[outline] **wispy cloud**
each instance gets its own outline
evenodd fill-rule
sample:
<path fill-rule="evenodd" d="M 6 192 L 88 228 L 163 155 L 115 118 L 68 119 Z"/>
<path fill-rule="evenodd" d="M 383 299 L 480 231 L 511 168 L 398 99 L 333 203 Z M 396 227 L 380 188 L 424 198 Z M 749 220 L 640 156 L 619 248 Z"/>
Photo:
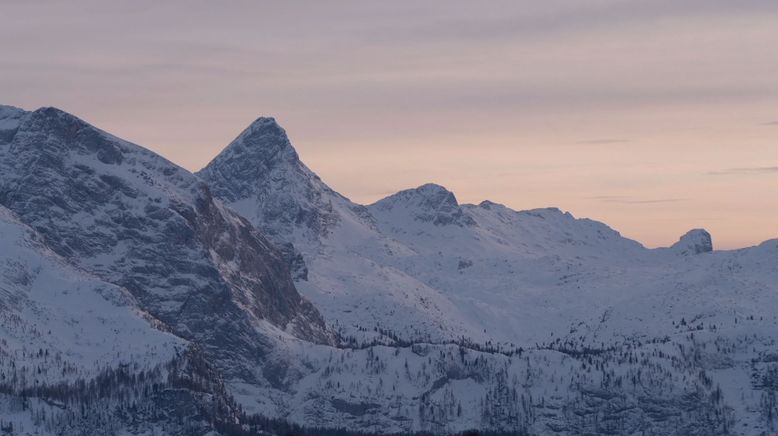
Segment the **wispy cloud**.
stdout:
<path fill-rule="evenodd" d="M 626 196 L 621 196 L 604 195 L 598 196 L 587 197 L 587 198 L 609 203 L 630 204 L 648 204 L 671 203 L 675 203 L 687 200 L 686 198 L 669 198 L 647 199 L 643 199 Z"/>
<path fill-rule="evenodd" d="M 771 174 L 778 174 L 778 166 L 764 166 L 760 167 L 747 167 L 731 168 L 707 172 L 709 173 L 706 174 L 715 176 L 728 175 L 748 175 Z"/>
<path fill-rule="evenodd" d="M 770 121 L 772 122 L 767 122 L 762 124 L 762 125 L 767 126 L 778 126 L 778 121 Z"/>
<path fill-rule="evenodd" d="M 630 139 L 608 138 L 600 138 L 596 139 L 582 140 L 576 143 L 583 144 L 606 144 L 627 143 L 632 141 Z"/>

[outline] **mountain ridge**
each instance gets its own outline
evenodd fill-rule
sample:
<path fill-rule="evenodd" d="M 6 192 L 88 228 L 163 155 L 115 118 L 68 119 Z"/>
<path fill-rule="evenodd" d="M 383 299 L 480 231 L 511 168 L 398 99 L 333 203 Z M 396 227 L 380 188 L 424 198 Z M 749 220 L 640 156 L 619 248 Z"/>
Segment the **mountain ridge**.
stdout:
<path fill-rule="evenodd" d="M 778 408 L 770 401 L 777 364 L 773 356 L 778 320 L 775 314 L 778 253 L 774 241 L 738 251 L 712 251 L 706 231 L 691 231 L 674 248 L 648 249 L 601 223 L 552 208 L 516 211 L 496 203 L 460 204 L 453 193 L 438 185 L 422 185 L 367 206 L 355 204 L 329 187 L 302 163 L 283 129 L 271 118 L 259 118 L 196 176 L 147 150 L 121 140 L 61 111 L 46 109 L 25 114 L 0 108 L 9 141 L 0 140 L 0 235 L 23 226 L 69 268 L 81 270 L 95 286 L 74 290 L 56 274 L 37 289 L 66 300 L 76 315 L 82 298 L 92 307 L 105 297 L 128 304 L 130 329 L 101 320 L 101 313 L 88 313 L 84 320 L 116 328 L 116 340 L 98 327 L 81 334 L 78 323 L 61 331 L 74 337 L 56 346 L 34 334 L 38 350 L 28 350 L 18 338 L 18 320 L 0 309 L 0 356 L 23 356 L 13 385 L 0 383 L 0 414 L 45 434 L 207 434 L 267 434 L 271 420 L 282 420 L 307 427 L 388 433 L 454 433 L 471 429 L 530 434 L 748 434 L 749 430 L 772 431 Z M 14 258 L 20 238 L 0 237 L 0 303 L 32 313 L 39 303 L 24 294 L 37 274 Z M 71 342 L 106 356 L 68 386 L 52 385 L 62 369 L 45 355 Z M 44 386 L 31 389 L 18 382 L 32 369 L 43 376 Z M 30 328 L 45 331 L 52 324 L 43 313 L 26 318 Z M 115 358 L 116 347 L 131 339 L 137 353 Z M 16 406 L 30 397 L 35 413 Z M 32 264 L 47 255 L 31 250 Z M 165 349 L 155 340 L 159 337 L 171 340 Z"/>
<path fill-rule="evenodd" d="M 423 311 L 433 322 L 419 318 L 413 324 L 427 326 L 417 331 L 405 333 L 406 337 L 427 336 L 450 339 L 463 334 L 479 341 L 496 340 L 479 325 L 482 315 L 454 315 L 452 324 L 450 314 L 459 312 L 450 301 L 468 281 L 474 286 L 509 272 L 518 273 L 510 264 L 516 262 L 542 262 L 551 267 L 548 259 L 560 258 L 566 264 L 583 257 L 598 264 L 599 274 L 606 278 L 612 268 L 607 262 L 619 265 L 634 257 L 642 263 L 657 263 L 662 250 L 647 249 L 598 221 L 577 218 L 554 207 L 520 211 L 486 200 L 477 205 L 459 204 L 454 194 L 441 185 L 429 183 L 390 195 L 369 205 L 358 205 L 331 189 L 291 152 L 294 171 L 257 171 L 247 178 L 242 171 L 231 171 L 231 166 L 251 165 L 250 161 L 223 159 L 223 152 L 198 174 L 218 192 L 230 191 L 235 183 L 241 183 L 238 193 L 251 191 L 245 185 L 257 184 L 261 193 L 257 196 L 243 195 L 239 201 L 230 201 L 234 196 L 228 192 L 223 199 L 259 227 L 277 236 L 275 242 L 292 246 L 306 266 L 306 281 L 298 283 L 307 297 L 324 310 L 328 319 L 337 321 L 344 334 L 361 336 L 365 321 L 393 331 L 398 327 L 391 311 L 385 312 L 381 307 L 392 307 L 399 300 L 427 308 Z M 275 220 L 279 204 L 304 204 L 310 216 L 331 215 L 325 232 L 300 219 Z M 282 133 L 273 138 L 282 144 L 259 143 L 270 148 L 294 149 L 288 137 L 273 119 L 272 125 Z M 362 264 L 358 269 L 366 276 L 349 278 L 347 269 Z M 405 283 L 404 288 L 415 288 L 417 296 L 396 288 L 394 283 Z M 496 257 L 497 257 L 476 268 L 475 257 Z M 243 133 L 224 150 L 241 146 Z M 360 311 L 342 309 L 343 305 L 351 306 L 356 301 Z M 455 253 L 448 259 L 435 259 L 441 253 Z M 631 255 L 611 258 L 613 252 L 623 252 Z M 224 180 L 230 174 L 241 174 L 232 181 Z M 449 281 L 448 277 L 457 277 L 461 284 Z M 371 295 L 362 291 L 367 287 L 373 289 Z M 365 310 L 371 315 L 366 318 L 360 314 Z M 680 247 L 669 251 L 685 253 Z M 499 334 L 501 341 L 511 336 Z M 532 274 L 528 269 L 519 274 Z M 374 300 L 375 294 L 385 296 Z"/>
<path fill-rule="evenodd" d="M 292 328 L 294 316 L 284 317 L 284 307 L 299 311 L 324 328 L 315 310 L 296 295 L 291 279 L 282 279 L 287 270 L 278 253 L 243 219 L 213 201 L 208 187 L 188 172 L 148 150 L 114 137 L 63 111 L 53 108 L 44 108 L 22 115 L 15 133 L 0 151 L 3 179 L 0 188 L 0 202 L 42 233 L 53 248 L 79 265 L 131 289 L 159 317 L 186 336 L 189 326 L 180 323 L 181 311 L 195 311 L 196 300 L 186 297 L 188 286 L 205 286 L 207 298 L 222 299 L 221 290 L 231 289 L 232 297 L 261 319 Z M 185 265 L 193 271 L 177 278 L 165 277 L 167 268 L 180 268 Z M 274 295 L 256 291 L 268 285 L 284 291 Z M 158 274 L 165 286 L 155 286 L 149 277 Z M 312 339 L 321 333 L 302 333 Z M 229 244 L 238 237 L 244 244 Z M 170 259 L 157 257 L 166 252 Z M 176 245 L 181 251 L 171 251 Z"/>
<path fill-rule="evenodd" d="M 337 215 L 325 232 L 307 232 L 310 226 L 300 221 L 286 220 L 277 240 L 296 247 L 307 267 L 307 280 L 297 282 L 300 290 L 322 311 L 330 324 L 353 346 L 420 344 L 468 344 L 475 349 L 517 350 L 547 344 L 578 344 L 573 349 L 623 349 L 625 341 L 670 341 L 682 349 L 688 346 L 678 329 L 687 329 L 691 319 L 699 330 L 701 320 L 719 335 L 717 340 L 729 342 L 741 327 L 729 313 L 765 313 L 756 302 L 771 301 L 768 290 L 776 287 L 771 274 L 754 263 L 755 250 L 714 251 L 708 233 L 699 229 L 686 234 L 674 247 L 649 249 L 596 220 L 581 219 L 555 208 L 516 211 L 488 200 L 477 205 L 459 204 L 454 194 L 440 185 L 428 184 L 395 193 L 364 207 L 345 200 L 306 168 L 307 172 L 256 172 L 254 180 L 240 177 L 234 183 L 259 185 L 265 196 L 246 197 L 226 205 L 235 207 L 258 227 L 272 229 L 280 223 L 268 218 L 276 211 L 274 195 L 310 206 Z M 322 200 L 316 204 L 297 194 L 299 185 L 312 187 Z M 231 182 L 209 177 L 208 165 L 200 174 L 207 183 L 229 190 Z M 753 425 L 753 415 L 740 410 L 737 415 L 742 425 Z M 734 301 L 728 292 L 731 287 L 750 296 Z M 215 160 L 224 176 L 232 173 L 224 161 Z M 770 330 L 763 323 L 757 336 Z M 292 146 L 285 136 L 285 146 Z"/>

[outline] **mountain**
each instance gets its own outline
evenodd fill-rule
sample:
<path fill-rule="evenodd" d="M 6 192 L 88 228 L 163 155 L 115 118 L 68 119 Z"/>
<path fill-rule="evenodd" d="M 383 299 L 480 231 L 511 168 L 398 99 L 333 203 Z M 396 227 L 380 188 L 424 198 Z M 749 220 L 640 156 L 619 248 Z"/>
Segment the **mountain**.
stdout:
<path fill-rule="evenodd" d="M 162 323 L 140 308 L 138 302 L 127 289 L 105 281 L 73 265 L 46 245 L 45 237 L 20 221 L 14 213 L 0 205 L 0 431 L 4 434 L 109 434 L 123 429 L 138 434 L 157 432 L 174 435 L 205 434 L 218 421 L 236 416 L 239 409 L 223 388 L 219 375 L 205 362 L 197 348 L 174 334 Z M 182 425 L 183 415 L 189 420 Z"/>
<path fill-rule="evenodd" d="M 334 339 L 317 310 L 296 291 L 284 255 L 243 218 L 214 200 L 207 186 L 190 173 L 147 150 L 106 133 L 69 114 L 52 107 L 29 112 L 4 106 L 0 112 L 0 205 L 38 236 L 39 242 L 69 266 L 106 285 L 103 294 L 117 294 L 113 299 L 127 298 L 132 309 L 149 315 L 146 336 L 153 338 L 156 330 L 168 331 L 182 343 L 196 347 L 227 379 L 255 383 L 275 383 L 276 374 L 264 365 L 279 341 L 304 340 L 314 343 L 328 343 Z M 27 281 L 24 270 L 17 276 L 7 276 L 3 283 L 13 289 Z M 88 293 L 82 291 L 77 295 L 70 293 L 73 307 L 86 309 Z M 110 349 L 129 347 L 133 338 L 109 340 Z M 115 368 L 123 362 L 119 353 L 104 365 Z M 50 278 L 49 285 L 55 288 L 64 285 Z M 127 336 L 135 330 L 115 327 Z M 47 323 L 33 328 L 49 331 Z M 140 343 L 140 349 L 153 345 Z M 143 334 L 135 338 L 145 342 Z"/>
<path fill-rule="evenodd" d="M 297 286 L 324 314 L 325 318 L 338 322 L 334 327 L 346 336 L 364 336 L 364 329 L 372 329 L 376 318 L 386 327 L 400 330 L 405 321 L 394 316 L 397 311 L 416 313 L 417 324 L 412 327 L 423 335 L 450 338 L 466 333 L 459 324 L 446 321 L 457 310 L 433 289 L 394 267 L 376 264 L 373 257 L 382 253 L 408 249 L 378 232 L 375 221 L 365 206 L 357 205 L 333 190 L 300 161 L 285 132 L 272 118 L 261 117 L 249 126 L 206 167 L 196 174 L 205 181 L 217 197 L 261 229 L 279 246 L 294 254 L 286 257 L 296 259 L 289 264 L 297 270 Z M 368 256 L 362 256 L 363 249 L 379 251 Z"/>
<path fill-rule="evenodd" d="M 57 108 L 28 111 L 2 106 L 0 118 L 0 432 L 51 435 L 108 434 L 222 435 L 408 433 L 423 431 L 444 434 L 476 429 L 508 434 L 642 434 L 651 435 L 772 434 L 778 426 L 776 336 L 778 241 L 736 251 L 714 251 L 709 233 L 694 229 L 669 248 L 648 249 L 601 223 L 552 208 L 517 211 L 496 203 L 460 204 L 452 192 L 434 183 L 402 191 L 370 205 L 357 205 L 330 188 L 303 163 L 282 128 L 271 118 L 259 118 L 196 176 L 148 150 L 114 137 Z"/>
<path fill-rule="evenodd" d="M 713 251 L 713 247 L 711 235 L 705 229 L 694 229 L 681 236 L 677 242 L 670 247 L 673 250 L 683 255 L 694 255 L 704 253 L 708 253 Z"/>
<path fill-rule="evenodd" d="M 329 188 L 299 160 L 299 156 L 289 141 L 285 132 L 273 118 L 260 117 L 245 130 L 206 167 L 197 175 L 208 181 L 216 196 L 231 204 L 235 210 L 247 217 L 255 217 L 267 234 L 279 241 L 290 237 L 292 232 L 302 232 L 297 238 L 315 239 L 326 235 L 352 207 L 356 209 L 353 213 L 357 214 L 361 211 L 343 197 Z M 262 203 L 260 208 L 254 203 Z M 243 202 L 246 198 L 253 201 Z"/>
<path fill-rule="evenodd" d="M 716 399 L 710 404 L 698 397 L 697 422 L 708 422 L 703 434 L 769 427 L 774 406 L 772 382 L 757 381 L 772 377 L 768 343 L 774 343 L 778 318 L 768 308 L 775 304 L 778 276 L 769 267 L 776 253 L 764 247 L 727 252 L 714 251 L 709 233 L 693 229 L 669 249 L 647 249 L 603 224 L 552 208 L 517 211 L 487 200 L 477 205 L 459 204 L 454 194 L 435 183 L 405 190 L 367 206 L 355 204 L 334 191 L 302 163 L 286 135 L 273 119 L 260 118 L 198 174 L 224 202 L 302 257 L 307 274 L 296 279 L 297 286 L 351 346 L 375 351 L 379 343 L 400 350 L 409 345 L 423 356 L 439 351 L 438 365 L 446 370 L 422 391 L 423 402 L 409 427 L 392 427 L 384 414 L 339 409 L 319 413 L 317 424 L 343 422 L 344 414 L 357 416 L 379 428 L 461 430 L 469 423 L 506 430 L 521 420 L 531 431 L 564 432 L 640 429 L 648 434 L 669 434 L 668 421 L 684 427 L 687 421 L 668 410 L 652 417 L 647 401 L 681 408 L 690 392 Z M 527 394 L 525 411 L 492 410 L 501 382 L 468 370 L 447 359 L 447 343 L 481 354 L 486 369 L 508 365 L 504 377 L 515 379 L 506 390 L 520 392 L 508 404 Z M 594 365 L 603 377 L 580 381 L 581 369 L 564 368 L 567 358 Z M 573 420 L 557 411 L 574 409 L 593 419 L 620 420 L 622 427 Z M 651 388 L 624 389 L 624 377 L 638 377 L 653 367 Z M 609 415 L 593 405 L 616 407 L 609 399 L 618 398 L 635 416 Z M 453 398 L 481 414 L 464 419 L 451 414 Z M 386 405 L 371 385 L 357 404 Z M 320 386 L 304 389 L 305 395 L 318 397 L 343 394 Z M 500 360 L 504 356 L 526 355 L 526 366 L 519 368 Z M 376 374 L 392 375 L 392 358 L 381 356 L 389 361 Z M 592 407 L 574 405 L 565 399 L 572 395 Z M 553 387 L 557 377 L 568 378 L 570 385 Z M 677 384 L 678 393 L 662 382 L 663 378 Z M 413 404 L 413 388 L 402 397 Z M 541 411 L 546 400 L 555 403 L 550 410 Z M 310 423 L 310 414 L 291 419 Z M 551 369 L 533 371 L 533 362 Z M 675 434 L 695 434 L 689 426 Z M 750 349 L 741 345 L 744 337 L 753 345 Z M 553 353 L 563 353 L 562 361 L 554 361 Z"/>
<path fill-rule="evenodd" d="M 382 200 L 371 206 L 374 213 L 379 213 L 386 219 L 382 220 L 390 225 L 400 227 L 404 224 L 412 224 L 408 222 L 431 223 L 436 226 L 454 225 L 464 227 L 476 225 L 475 221 L 462 211 L 453 193 L 441 186 L 430 183 L 414 189 L 404 190 Z"/>
<path fill-rule="evenodd" d="M 404 340 L 453 340 L 463 336 L 482 343 L 488 341 L 510 342 L 546 340 L 549 329 L 567 329 L 568 313 L 560 309 L 559 320 L 534 310 L 537 304 L 551 305 L 550 298 L 569 299 L 567 295 L 514 294 L 514 289 L 558 289 L 564 272 L 578 270 L 579 258 L 591 258 L 586 273 L 607 276 L 628 258 L 649 258 L 651 252 L 600 223 L 577 219 L 554 208 L 517 212 L 487 200 L 479 205 L 459 205 L 454 194 L 439 185 L 429 184 L 397 193 L 370 206 L 357 205 L 335 192 L 302 163 L 286 135 L 274 120 L 261 117 L 240 135 L 199 174 L 218 197 L 284 246 L 293 246 L 301 255 L 307 273 L 296 285 L 346 337 L 375 339 L 374 330 L 384 330 Z M 544 328 L 542 336 L 526 329 L 527 317 L 539 318 L 529 324 Z M 591 313 L 592 306 L 581 305 L 572 309 Z M 526 298 L 544 299 L 527 305 Z M 470 290 L 482 289 L 476 297 Z M 528 311 L 517 318 L 517 311 Z"/>
<path fill-rule="evenodd" d="M 25 225 L 8 209 L 0 206 L 0 238 L 2 245 L 0 252 L 0 276 L 4 277 L 0 287 L 3 322 L 4 358 L 0 364 L 4 380 L 14 379 L 13 372 L 21 372 L 21 367 L 34 368 L 43 361 L 57 359 L 57 367 L 34 375 L 38 383 L 52 384 L 81 377 L 95 376 L 106 365 L 116 361 L 142 363 L 148 370 L 173 358 L 177 350 L 185 348 L 186 342 L 163 330 L 150 328 L 150 316 L 139 309 L 134 297 L 126 290 L 75 268 L 45 245 L 42 235 Z M 16 377 L 17 388 L 25 383 L 20 377 Z"/>
<path fill-rule="evenodd" d="M 17 214 L 23 221 L 41 233 L 53 250 L 85 269 L 129 289 L 152 314 L 184 335 L 202 329 L 188 323 L 208 322 L 197 318 L 201 313 L 222 310 L 237 322 L 255 323 L 261 320 L 307 339 L 324 340 L 322 321 L 315 309 L 297 294 L 279 253 L 241 217 L 214 202 L 208 188 L 194 176 L 149 151 L 111 136 L 60 110 L 45 108 L 19 116 L 15 134 L 2 145 L 0 203 Z"/>

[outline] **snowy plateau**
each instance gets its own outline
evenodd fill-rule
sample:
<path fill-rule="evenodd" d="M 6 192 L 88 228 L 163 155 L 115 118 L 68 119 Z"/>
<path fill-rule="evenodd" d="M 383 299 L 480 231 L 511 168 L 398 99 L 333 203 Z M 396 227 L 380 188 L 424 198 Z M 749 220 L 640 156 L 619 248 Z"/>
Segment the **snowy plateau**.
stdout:
<path fill-rule="evenodd" d="M 474 430 L 486 434 L 576 435 L 778 435 L 778 239 L 740 250 L 714 250 L 711 236 L 703 229 L 692 229 L 669 248 L 648 249 L 601 223 L 552 208 L 516 211 L 497 203 L 460 204 L 453 193 L 434 183 L 402 191 L 369 205 L 356 204 L 329 187 L 301 161 L 285 132 L 272 118 L 258 118 L 203 169 L 193 174 L 146 149 L 113 136 L 58 108 L 30 111 L 0 105 L 0 435 L 458 434 Z"/>

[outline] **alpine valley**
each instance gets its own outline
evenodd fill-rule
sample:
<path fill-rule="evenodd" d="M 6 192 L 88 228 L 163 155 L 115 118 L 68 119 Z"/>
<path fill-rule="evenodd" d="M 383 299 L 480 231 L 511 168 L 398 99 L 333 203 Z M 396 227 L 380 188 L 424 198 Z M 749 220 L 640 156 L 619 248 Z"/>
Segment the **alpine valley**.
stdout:
<path fill-rule="evenodd" d="M 271 118 L 258 118 L 203 169 L 195 175 L 146 149 L 119 139 L 55 107 L 31 111 L 0 105 L 0 434 L 65 435 L 452 434 L 473 430 L 496 434 L 567 435 L 769 435 L 778 433 L 778 239 L 734 251 L 716 251 L 706 230 L 692 229 L 669 248 L 649 249 L 603 224 L 552 208 L 517 211 L 496 203 L 459 204 L 453 193 L 435 183 L 404 190 L 370 205 L 358 205 L 329 187 L 301 161 L 283 129 Z"/>

